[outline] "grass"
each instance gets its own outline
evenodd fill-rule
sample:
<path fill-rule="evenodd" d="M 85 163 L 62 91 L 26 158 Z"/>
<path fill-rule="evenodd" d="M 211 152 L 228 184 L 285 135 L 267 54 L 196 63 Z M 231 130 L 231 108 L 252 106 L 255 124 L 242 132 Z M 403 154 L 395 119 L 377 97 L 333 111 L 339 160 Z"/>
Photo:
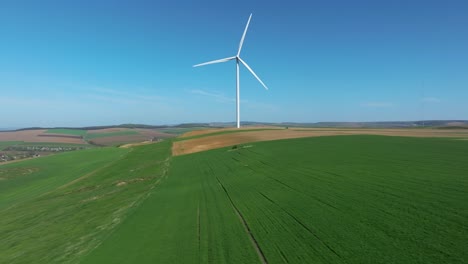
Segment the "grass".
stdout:
<path fill-rule="evenodd" d="M 262 259 L 268 263 L 465 263 L 468 258 L 465 248 L 468 243 L 468 141 L 443 139 L 372 136 L 333 136 L 259 142 L 170 158 L 171 140 L 127 149 L 111 148 L 98 148 L 61 154 L 0 166 L 0 263 L 261 263 Z"/>
<path fill-rule="evenodd" d="M 170 142 L 155 143 L 132 149 L 102 148 L 66 153 L 0 166 L 0 251 L 0 263 L 76 263 L 108 237 L 111 232 L 132 213 L 164 176 L 167 170 L 170 153 Z"/>
<path fill-rule="evenodd" d="M 169 176 L 138 209 L 123 222 L 100 246 L 84 259 L 84 263 L 259 263 L 263 257 L 269 263 L 463 263 L 468 257 L 465 247 L 468 243 L 468 204 L 468 142 L 443 139 L 370 136 L 334 136 L 253 143 L 250 147 L 226 148 L 177 157 L 173 158 Z"/>
<path fill-rule="evenodd" d="M 61 134 L 78 136 L 82 136 L 84 137 L 87 133 L 87 131 L 86 130 L 76 129 L 48 129 L 45 133 Z"/>
<path fill-rule="evenodd" d="M 99 247 L 86 258 L 84 263 L 222 263 L 230 262 L 249 263 L 256 258 L 255 251 L 251 248 L 249 239 L 243 235 L 243 228 L 225 195 L 219 188 L 218 184 L 205 174 L 210 168 L 202 169 L 189 159 L 181 159 L 177 159 L 175 166 L 171 166 L 170 175 L 138 209 Z"/>
<path fill-rule="evenodd" d="M 132 135 L 139 134 L 137 131 L 133 130 L 124 130 L 122 131 L 113 132 L 103 133 L 90 133 L 85 136 L 86 141 L 87 140 L 91 140 L 93 139 L 106 137 L 121 136 Z"/>
<path fill-rule="evenodd" d="M 24 142 L 20 141 L 0 141 L 0 150 L 2 150 L 10 146 L 15 145 L 21 144 Z"/>
<path fill-rule="evenodd" d="M 48 157 L 37 158 L 32 160 L 27 160 L 20 163 L 12 164 L 7 164 L 0 166 L 0 177 L 7 179 L 0 182 L 0 210 L 17 203 L 37 198 L 38 196 L 52 190 L 92 171 L 108 163 L 124 153 L 124 150 L 107 148 L 105 149 L 95 149 L 65 153 Z"/>

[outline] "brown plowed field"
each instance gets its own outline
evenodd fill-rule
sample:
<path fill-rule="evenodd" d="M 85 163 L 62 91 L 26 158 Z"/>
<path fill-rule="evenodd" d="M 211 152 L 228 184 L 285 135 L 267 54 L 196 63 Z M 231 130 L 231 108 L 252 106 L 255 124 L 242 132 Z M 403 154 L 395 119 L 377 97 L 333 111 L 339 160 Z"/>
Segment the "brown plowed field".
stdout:
<path fill-rule="evenodd" d="M 307 128 L 301 129 L 296 129 L 270 130 L 252 131 L 248 131 L 236 133 L 221 134 L 185 140 L 174 142 L 172 150 L 174 156 L 192 153 L 239 144 L 260 141 L 265 141 L 283 139 L 320 136 L 343 135 L 374 135 L 397 136 L 420 137 L 441 137 L 468 138 L 468 130 L 442 129 L 324 129 Z M 201 135 L 207 133 L 202 133 L 194 135 Z M 190 134 L 192 137 L 194 134 Z"/>
<path fill-rule="evenodd" d="M 124 143 L 135 142 L 139 142 L 148 140 L 148 137 L 146 137 L 142 135 L 136 134 L 132 134 L 134 135 L 130 135 L 112 136 L 108 137 L 96 138 L 89 141 L 93 143 L 94 144 L 105 146 L 109 146 Z"/>
<path fill-rule="evenodd" d="M 282 127 L 266 126 L 251 126 L 251 127 L 233 128 L 219 128 L 207 129 L 190 131 L 180 136 L 182 138 L 196 136 L 204 135 L 218 132 L 229 131 L 233 131 L 235 130 L 240 131 L 244 130 L 261 129 L 283 129 Z"/>
<path fill-rule="evenodd" d="M 151 137 L 164 138 L 174 137 L 174 135 L 172 134 L 161 132 L 156 130 L 148 129 L 135 129 L 138 133 L 147 137 Z"/>
<path fill-rule="evenodd" d="M 0 132 L 0 141 L 14 141 L 37 142 L 42 142 L 59 143 L 82 144 L 86 144 L 81 138 L 73 136 L 69 136 L 57 135 L 55 136 L 50 134 L 43 134 L 47 130 L 25 130 L 23 131 Z M 44 137 L 43 135 L 48 135 Z"/>

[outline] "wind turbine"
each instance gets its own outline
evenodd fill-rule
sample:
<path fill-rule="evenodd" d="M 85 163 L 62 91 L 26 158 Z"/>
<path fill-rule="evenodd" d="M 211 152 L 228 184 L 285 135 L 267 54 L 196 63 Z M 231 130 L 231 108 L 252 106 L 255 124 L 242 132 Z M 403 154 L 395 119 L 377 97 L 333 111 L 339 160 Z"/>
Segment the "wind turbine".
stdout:
<path fill-rule="evenodd" d="M 236 60 L 236 108 L 237 116 L 236 114 L 237 124 L 237 128 L 240 128 L 240 83 L 239 64 L 242 63 L 252 74 L 262 85 L 267 91 L 268 88 L 249 66 L 246 62 L 241 59 L 240 56 L 241 51 L 246 34 L 252 15 L 251 13 L 242 36 L 239 46 L 238 50 L 237 55 L 230 57 L 211 61 L 195 65 L 192 67 L 197 67 L 206 65 L 210 64 L 221 63 L 233 60 Z"/>

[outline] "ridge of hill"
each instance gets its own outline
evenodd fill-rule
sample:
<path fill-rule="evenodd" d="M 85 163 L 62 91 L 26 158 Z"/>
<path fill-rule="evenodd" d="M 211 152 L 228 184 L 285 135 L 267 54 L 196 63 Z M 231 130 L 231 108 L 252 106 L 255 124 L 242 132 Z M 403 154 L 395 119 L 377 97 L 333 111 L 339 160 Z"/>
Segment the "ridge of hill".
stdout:
<path fill-rule="evenodd" d="M 267 122 L 245 121 L 241 122 L 241 126 L 271 126 L 294 127 L 305 127 L 328 128 L 336 127 L 337 128 L 422 128 L 426 127 L 457 128 L 464 128 L 468 129 L 468 120 L 417 120 L 415 121 L 385 121 L 363 122 Z M 99 126 L 69 127 L 65 126 L 53 127 L 32 127 L 13 129 L 3 128 L 0 131 L 20 131 L 27 130 L 50 129 L 66 129 L 89 130 L 96 130 L 114 128 L 126 128 L 157 129 L 180 128 L 213 128 L 234 127 L 236 122 L 209 122 L 207 123 L 184 123 L 173 125 L 158 125 L 136 124 L 105 125 Z"/>
<path fill-rule="evenodd" d="M 467 254 L 463 247 L 466 242 L 466 230 L 462 228 L 468 217 L 466 206 L 467 170 L 466 157 L 468 141 L 445 138 L 445 133 L 468 136 L 468 130 L 416 129 L 332 129 L 312 128 L 250 129 L 192 133 L 184 140 L 174 139 L 125 148 L 108 147 L 83 150 L 34 159 L 0 166 L 0 253 L 0 263 L 262 263 L 278 263 L 287 259 L 289 263 L 364 263 L 412 262 L 437 263 L 462 263 Z M 194 140 L 216 141 L 219 137 L 248 139 L 245 144 L 178 156 L 171 155 L 172 144 Z M 339 135 L 265 141 L 265 136 L 313 133 L 344 133 Z M 352 135 L 352 131 L 372 131 L 406 136 Z M 427 133 L 431 136 L 441 134 L 440 138 L 414 138 L 401 133 Z"/>

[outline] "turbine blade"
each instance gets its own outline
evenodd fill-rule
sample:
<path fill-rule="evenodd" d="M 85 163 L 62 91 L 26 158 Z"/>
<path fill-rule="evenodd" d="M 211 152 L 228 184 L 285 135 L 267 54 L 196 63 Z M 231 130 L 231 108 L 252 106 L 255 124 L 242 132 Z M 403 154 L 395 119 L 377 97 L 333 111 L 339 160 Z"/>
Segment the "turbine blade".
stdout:
<path fill-rule="evenodd" d="M 246 34 L 248 28 L 252 15 L 251 13 L 250 15 L 247 23 L 243 34 L 240 42 L 238 51 L 237 56 L 239 56 L 242 48 L 243 44 Z"/>
<path fill-rule="evenodd" d="M 233 57 L 223 58 L 224 59 L 215 60 L 207 62 L 206 62 L 192 66 L 195 67 L 203 66 L 205 65 L 219 63 L 226 62 L 232 60 L 236 58 L 234 55 Z"/>
<path fill-rule="evenodd" d="M 255 73 L 248 65 L 247 63 L 243 61 L 240 57 L 238 57 L 239 61 L 251 72 L 254 76 L 263 86 L 267 91 L 268 89 L 267 87 Z"/>

